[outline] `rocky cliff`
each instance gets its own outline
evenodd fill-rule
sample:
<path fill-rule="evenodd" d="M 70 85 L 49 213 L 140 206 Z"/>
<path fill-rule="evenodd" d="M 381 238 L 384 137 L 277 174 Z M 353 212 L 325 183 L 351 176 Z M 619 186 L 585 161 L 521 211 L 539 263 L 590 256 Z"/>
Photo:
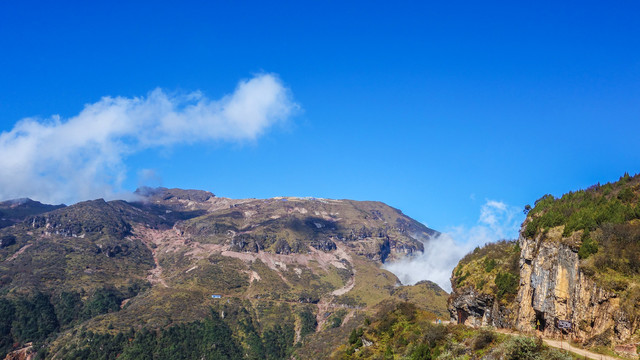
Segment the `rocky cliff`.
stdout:
<path fill-rule="evenodd" d="M 453 290 L 448 303 L 448 308 L 453 322 L 475 327 L 484 326 L 491 326 L 501 328 L 509 328 L 515 324 L 515 300 L 519 270 L 518 263 L 520 249 L 517 243 L 512 241 L 503 241 L 478 248 L 463 258 L 454 270 L 451 281 Z"/>
<path fill-rule="evenodd" d="M 611 346 L 622 344 L 634 349 L 640 339 L 638 332 L 640 323 L 640 176 L 631 177 L 625 174 L 617 183 L 593 186 L 588 189 L 566 194 L 559 199 L 547 194 L 537 201 L 534 208 L 525 208 L 529 213 L 521 229 L 519 239 L 511 245 L 519 253 L 510 273 L 504 266 L 513 255 L 507 252 L 510 243 L 491 244 L 477 250 L 463 258 L 452 274 L 453 292 L 449 300 L 449 310 L 453 321 L 474 326 L 489 326 L 512 328 L 522 332 L 534 333 L 548 337 L 568 337 L 587 346 Z M 570 327 L 564 330 L 559 322 Z"/>
<path fill-rule="evenodd" d="M 579 248 L 576 238 L 565 238 L 561 237 L 562 229 L 553 229 L 532 239 L 521 235 L 517 243 L 519 248 L 517 296 L 507 301 L 500 301 L 497 285 L 488 289 L 479 289 L 477 283 L 472 283 L 466 280 L 486 271 L 476 269 L 474 275 L 473 264 L 462 263 L 457 276 L 453 275 L 454 290 L 449 300 L 449 311 L 453 321 L 471 326 L 491 326 L 499 328 L 512 328 L 522 332 L 535 333 L 548 337 L 569 337 L 586 345 L 609 345 L 629 342 L 638 329 L 638 321 L 624 309 L 622 300 L 625 296 L 602 286 L 591 276 L 584 273 L 578 254 Z M 571 330 L 562 330 L 558 328 L 558 320 L 570 321 L 572 325 Z"/>
<path fill-rule="evenodd" d="M 531 239 L 521 235 L 519 242 L 522 249 L 520 260 L 520 284 L 517 298 L 518 308 L 517 320 L 515 326 L 519 331 L 530 331 L 534 328 L 546 336 L 559 336 L 570 333 L 573 338 L 591 343 L 598 341 L 605 342 L 627 342 L 638 328 L 638 324 L 630 320 L 630 316 L 622 310 L 619 296 L 613 291 L 607 290 L 600 286 L 580 269 L 580 261 L 577 247 L 561 237 L 560 231 L 550 231 L 545 238 L 541 235 Z M 560 330 L 557 325 L 559 320 L 571 321 L 572 326 L 571 330 Z"/>

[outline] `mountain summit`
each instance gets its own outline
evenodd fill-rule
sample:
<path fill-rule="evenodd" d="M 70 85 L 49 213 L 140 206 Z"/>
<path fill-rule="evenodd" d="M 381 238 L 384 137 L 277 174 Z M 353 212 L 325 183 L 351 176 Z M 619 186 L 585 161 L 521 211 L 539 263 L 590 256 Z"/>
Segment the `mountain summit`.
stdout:
<path fill-rule="evenodd" d="M 235 343 L 225 344 L 241 352 L 265 351 L 270 336 L 281 336 L 280 354 L 290 354 L 294 345 L 310 347 L 326 332 L 351 331 L 349 319 L 362 317 L 383 301 L 402 301 L 416 296 L 425 309 L 442 316 L 446 311 L 446 293 L 432 283 L 423 283 L 411 288 L 402 287 L 394 275 L 380 268 L 383 262 L 423 252 L 425 242 L 432 241 L 437 233 L 381 202 L 289 197 L 265 199 L 233 199 L 218 197 L 208 191 L 158 188 L 140 188 L 135 202 L 94 200 L 67 206 L 33 205 L 14 218 L 15 223 L 0 230 L 0 312 L 3 311 L 0 344 L 4 353 L 15 349 L 15 344 L 37 343 L 40 349 L 59 358 L 73 358 L 93 349 L 95 334 L 124 334 L 129 331 L 154 331 L 155 336 L 163 336 L 162 331 L 188 326 L 209 326 L 207 321 L 228 327 Z M 127 347 L 115 338 L 101 338 L 123 352 Z"/>

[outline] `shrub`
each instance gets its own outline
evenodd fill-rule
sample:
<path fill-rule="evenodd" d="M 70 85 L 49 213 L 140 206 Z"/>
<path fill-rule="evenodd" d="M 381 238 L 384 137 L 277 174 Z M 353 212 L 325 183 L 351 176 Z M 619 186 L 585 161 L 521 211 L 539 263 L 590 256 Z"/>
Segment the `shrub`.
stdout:
<path fill-rule="evenodd" d="M 492 271 L 496 266 L 496 264 L 497 264 L 495 259 L 492 259 L 486 258 L 484 262 L 484 269 L 487 273 Z"/>
<path fill-rule="evenodd" d="M 485 348 L 492 343 L 495 339 L 495 334 L 491 331 L 485 330 L 481 330 L 474 338 L 472 343 L 471 346 L 474 351 L 480 350 Z"/>
<path fill-rule="evenodd" d="M 518 336 L 510 339 L 506 346 L 505 360 L 542 360 L 541 352 L 542 348 L 542 340 L 528 337 L 524 337 Z"/>
<path fill-rule="evenodd" d="M 585 259 L 594 254 L 598 252 L 598 246 L 596 242 L 592 240 L 588 229 L 585 229 L 582 238 L 582 243 L 578 251 L 578 255 L 580 259 Z"/>
<path fill-rule="evenodd" d="M 586 229 L 592 230 L 606 223 L 620 224 L 633 219 L 640 218 L 640 206 L 638 202 L 640 198 L 637 193 L 640 177 L 637 175 L 633 177 L 627 176 L 622 176 L 619 182 L 602 186 L 597 186 L 575 192 L 570 192 L 557 199 L 550 195 L 546 195 L 536 201 L 534 208 L 528 212 L 529 219 L 523 235 L 531 239 L 541 230 L 561 225 L 565 225 L 563 236 L 570 236 L 574 231 Z"/>
<path fill-rule="evenodd" d="M 505 272 L 501 272 L 496 275 L 495 282 L 498 290 L 497 295 L 498 298 L 502 298 L 508 295 L 512 295 L 517 293 L 519 283 L 519 279 L 517 275 L 511 273 Z"/>

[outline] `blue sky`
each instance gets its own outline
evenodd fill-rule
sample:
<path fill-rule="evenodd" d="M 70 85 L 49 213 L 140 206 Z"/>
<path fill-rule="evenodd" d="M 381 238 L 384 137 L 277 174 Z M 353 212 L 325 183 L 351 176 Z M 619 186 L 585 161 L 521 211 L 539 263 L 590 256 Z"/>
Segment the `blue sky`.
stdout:
<path fill-rule="evenodd" d="M 482 225 L 481 209 L 493 200 L 506 204 L 515 212 L 548 192 L 557 195 L 640 171 L 640 49 L 640 4 L 631 1 L 609 4 L 602 2 L 448 2 L 444 5 L 425 2 L 281 2 L 276 4 L 261 2 L 54 2 L 0 2 L 0 130 L 6 138 L 22 136 L 15 126 L 21 119 L 35 117 L 34 122 L 54 127 L 76 117 L 87 104 L 99 104 L 103 96 L 146 99 L 159 87 L 169 99 L 182 99 L 195 91 L 212 104 L 237 90 L 239 85 L 268 75 L 286 95 L 286 110 L 270 117 L 256 132 L 238 138 L 213 132 L 199 138 L 197 129 L 155 145 L 137 138 L 146 128 L 129 129 L 102 154 L 108 170 L 86 174 L 66 170 L 65 155 L 89 167 L 93 153 L 81 147 L 47 161 L 45 170 L 30 169 L 23 176 L 41 176 L 43 181 L 75 183 L 67 177 L 82 177 L 82 182 L 101 181 L 88 194 L 134 190 L 139 184 L 205 189 L 226 197 L 309 196 L 383 201 L 440 231 Z M 42 195 L 42 183 L 29 183 L 16 175 L 23 163 L 33 163 L 39 153 L 59 150 L 40 146 L 27 157 L 5 140 L 2 158 L 17 159 L 12 171 L 0 170 L 5 190 L 19 182 L 24 195 L 4 190 L 3 197 Z M 77 199 L 79 195 L 68 189 L 56 194 L 55 199 Z M 124 153 L 112 146 L 138 144 Z M 67 136 L 83 137 L 80 129 Z"/>

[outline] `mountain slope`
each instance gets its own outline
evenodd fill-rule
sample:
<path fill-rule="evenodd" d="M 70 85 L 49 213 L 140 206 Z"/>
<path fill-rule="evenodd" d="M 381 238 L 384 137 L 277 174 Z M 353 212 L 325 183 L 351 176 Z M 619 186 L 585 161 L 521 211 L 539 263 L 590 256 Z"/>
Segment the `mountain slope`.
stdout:
<path fill-rule="evenodd" d="M 51 205 L 43 204 L 37 201 L 32 200 L 28 198 L 21 199 L 17 199 L 8 201 L 0 202 L 0 229 L 23 221 L 27 217 L 51 211 L 66 206 L 64 205 Z"/>
<path fill-rule="evenodd" d="M 422 308 L 441 314 L 446 311 L 446 293 L 433 284 L 424 283 L 410 289 L 399 287 L 397 277 L 379 267 L 382 262 L 423 251 L 423 243 L 438 234 L 383 203 L 304 198 L 247 199 L 241 200 L 221 198 L 204 191 L 159 188 L 139 190 L 137 202 L 93 200 L 26 217 L 24 221 L 0 230 L 0 238 L 13 239 L 0 249 L 0 310 L 5 316 L 0 328 L 0 348 L 6 353 L 18 344 L 36 341 L 36 348 L 63 359 L 90 353 L 96 342 L 113 348 L 115 353 L 129 349 L 119 340 L 126 336 L 140 337 L 141 341 L 168 341 L 186 330 L 208 339 L 208 329 L 227 326 L 232 334 L 241 354 L 256 353 L 266 357 L 292 353 L 295 344 L 311 343 L 317 334 L 346 326 L 383 300 L 426 297 L 434 301 L 420 301 Z"/>

